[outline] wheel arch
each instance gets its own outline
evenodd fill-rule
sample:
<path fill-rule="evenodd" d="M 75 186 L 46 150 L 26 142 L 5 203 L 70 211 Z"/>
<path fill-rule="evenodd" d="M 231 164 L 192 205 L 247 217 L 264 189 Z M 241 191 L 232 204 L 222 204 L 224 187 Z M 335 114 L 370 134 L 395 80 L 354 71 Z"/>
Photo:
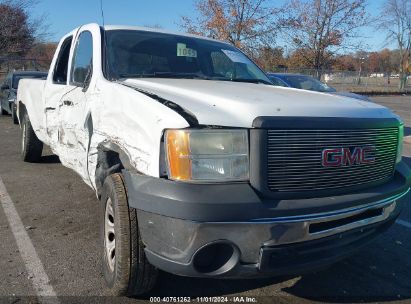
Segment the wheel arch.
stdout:
<path fill-rule="evenodd" d="M 116 143 L 112 142 L 102 142 L 97 147 L 97 161 L 95 173 L 95 181 L 96 189 L 98 197 L 102 196 L 101 195 L 101 191 L 105 180 L 109 175 L 116 173 L 121 173 L 123 169 L 137 171 L 131 164 L 130 158 L 125 150 L 121 146 Z"/>
<path fill-rule="evenodd" d="M 17 111 L 18 109 L 17 114 L 18 117 L 20 128 L 23 120 L 24 115 L 27 111 L 25 104 L 21 101 L 19 101 L 18 104 Z"/>

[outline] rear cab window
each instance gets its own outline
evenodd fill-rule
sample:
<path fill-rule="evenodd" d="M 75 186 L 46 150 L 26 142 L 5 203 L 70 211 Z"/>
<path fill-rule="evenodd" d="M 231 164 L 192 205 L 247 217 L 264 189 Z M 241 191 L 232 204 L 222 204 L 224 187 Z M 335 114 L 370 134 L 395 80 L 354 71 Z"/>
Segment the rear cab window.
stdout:
<path fill-rule="evenodd" d="M 54 84 L 66 84 L 67 82 L 68 66 L 71 44 L 72 44 L 72 35 L 64 40 L 60 49 L 55 66 L 53 73 L 53 77 L 52 79 Z"/>

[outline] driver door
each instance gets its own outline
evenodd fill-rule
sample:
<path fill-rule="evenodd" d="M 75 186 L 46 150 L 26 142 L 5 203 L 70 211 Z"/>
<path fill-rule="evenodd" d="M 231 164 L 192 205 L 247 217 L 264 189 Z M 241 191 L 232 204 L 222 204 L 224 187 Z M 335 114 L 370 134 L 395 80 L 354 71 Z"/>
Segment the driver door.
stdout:
<path fill-rule="evenodd" d="M 56 153 L 60 155 L 59 150 L 59 140 L 58 117 L 59 107 L 64 96 L 74 88 L 68 84 L 68 73 L 69 57 L 71 49 L 73 37 L 69 36 L 63 40 L 59 48 L 59 52 L 54 66 L 53 73 L 47 80 L 46 83 L 44 99 L 44 125 L 46 126 L 47 138 L 47 143 Z M 60 156 L 63 162 L 64 156 Z"/>
<path fill-rule="evenodd" d="M 91 89 L 87 88 L 93 73 L 93 67 L 92 63 L 93 57 L 93 41 L 91 31 L 84 30 L 79 35 L 75 43 L 71 63 L 69 78 L 69 84 L 72 89 L 64 95 L 58 108 L 59 138 L 60 150 L 64 153 L 66 160 L 66 165 L 72 168 L 84 178 L 88 177 L 87 168 L 87 158 L 89 138 L 90 136 L 85 125 L 87 120 L 88 110 L 88 102 Z"/>

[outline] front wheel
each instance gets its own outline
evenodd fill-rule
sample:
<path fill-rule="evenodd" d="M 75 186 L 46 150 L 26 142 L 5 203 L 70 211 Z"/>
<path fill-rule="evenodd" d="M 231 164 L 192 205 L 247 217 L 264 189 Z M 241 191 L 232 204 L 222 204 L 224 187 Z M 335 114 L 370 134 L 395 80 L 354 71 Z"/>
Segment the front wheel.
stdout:
<path fill-rule="evenodd" d="M 33 129 L 31 124 L 27 113 L 25 113 L 22 124 L 22 147 L 21 156 L 24 162 L 38 162 L 41 157 L 43 148 L 43 144 L 37 137 Z"/>
<path fill-rule="evenodd" d="M 124 182 L 121 174 L 117 173 L 107 177 L 103 186 L 101 200 L 102 204 L 102 223 L 101 225 L 103 249 L 103 271 L 106 282 L 113 296 L 127 296 L 140 295 L 148 292 L 154 287 L 157 278 L 158 270 L 149 263 L 145 255 L 144 248 L 139 231 L 137 219 L 137 210 L 133 208 L 129 207 Z"/>

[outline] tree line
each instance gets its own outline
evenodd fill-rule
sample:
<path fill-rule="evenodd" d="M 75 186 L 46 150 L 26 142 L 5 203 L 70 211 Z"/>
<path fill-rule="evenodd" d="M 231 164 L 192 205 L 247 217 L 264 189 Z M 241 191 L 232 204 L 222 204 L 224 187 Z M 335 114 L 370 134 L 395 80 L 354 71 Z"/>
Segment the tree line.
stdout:
<path fill-rule="evenodd" d="M 276 6 L 271 0 L 196 0 L 195 7 L 199 17 L 193 18 L 185 16 L 181 18 L 181 27 L 189 32 L 214 38 L 226 40 L 240 48 L 256 61 L 264 70 L 272 70 L 279 67 L 304 67 L 316 71 L 316 75 L 319 79 L 322 73 L 327 69 L 361 70 L 364 64 L 370 71 L 399 72 L 401 80 L 400 88 L 404 87 L 409 71 L 409 62 L 411 50 L 411 0 L 385 0 L 379 16 L 371 16 L 367 11 L 368 0 L 290 0 L 281 6 Z M 361 29 L 367 26 L 372 27 L 380 34 L 385 35 L 386 43 L 396 43 L 396 51 L 385 50 L 369 53 L 361 51 L 367 47 L 363 42 Z M 279 46 L 279 40 L 284 44 Z"/>
<path fill-rule="evenodd" d="M 400 70 L 398 62 L 400 62 L 400 51 L 397 49 L 392 50 L 385 48 L 380 51 L 364 52 L 366 51 L 358 51 L 346 54 L 337 54 L 331 57 L 328 61 L 322 68 L 323 71 L 345 71 L 352 72 L 362 70 L 364 74 L 384 74 L 386 77 L 389 74 L 400 74 Z M 314 68 L 308 64 L 305 58 L 298 49 L 288 54 L 285 54 L 284 48 L 280 47 L 275 48 L 261 48 L 258 53 L 255 59 L 256 62 L 267 71 L 274 71 L 301 70 L 308 69 L 313 70 Z"/>
<path fill-rule="evenodd" d="M 46 42 L 49 26 L 46 21 L 46 16 L 33 17 L 30 12 L 37 4 L 36 0 L 0 0 L 0 72 L 6 63 L 10 67 L 9 61 L 14 61 L 19 62 L 22 60 L 34 59 L 37 61 L 44 61 L 43 66 L 47 66 L 50 62 L 55 48 L 55 44 Z M 21 64 L 15 63 L 18 67 Z"/>

